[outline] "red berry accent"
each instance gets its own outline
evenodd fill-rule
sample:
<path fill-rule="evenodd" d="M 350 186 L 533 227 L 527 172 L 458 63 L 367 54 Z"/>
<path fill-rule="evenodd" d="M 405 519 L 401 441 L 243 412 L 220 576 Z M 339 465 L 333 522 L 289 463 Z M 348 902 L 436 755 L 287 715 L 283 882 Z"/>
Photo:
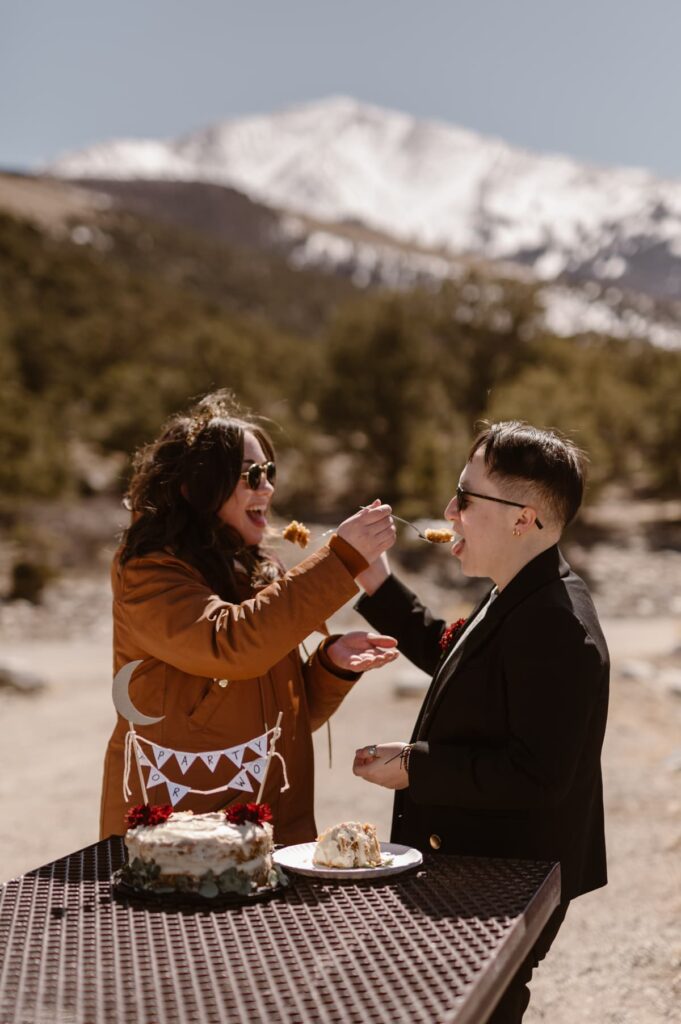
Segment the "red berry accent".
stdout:
<path fill-rule="evenodd" d="M 444 630 L 439 640 L 439 646 L 443 652 L 447 651 L 453 644 L 457 635 L 466 622 L 466 619 L 460 618 L 453 623 Z"/>
<path fill-rule="evenodd" d="M 233 824 L 240 825 L 250 822 L 261 825 L 265 823 L 273 820 L 270 807 L 266 804 L 251 803 L 245 804 L 241 803 L 229 807 L 225 811 L 225 815 L 228 821 Z"/>
<path fill-rule="evenodd" d="M 126 813 L 126 822 L 129 828 L 134 828 L 140 826 L 144 826 L 161 824 L 168 820 L 169 816 L 173 813 L 173 807 L 170 805 L 135 805 Z"/>

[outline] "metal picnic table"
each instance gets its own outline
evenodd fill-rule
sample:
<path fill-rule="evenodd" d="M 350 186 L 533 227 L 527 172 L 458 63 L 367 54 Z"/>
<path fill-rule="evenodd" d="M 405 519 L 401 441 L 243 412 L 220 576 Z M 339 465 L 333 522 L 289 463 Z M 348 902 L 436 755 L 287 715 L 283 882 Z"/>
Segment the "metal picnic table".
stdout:
<path fill-rule="evenodd" d="M 111 875 L 125 860 L 124 840 L 114 836 L 25 874 L 0 887 L 0 1024 L 94 1024 L 123 1021 L 127 1024 L 172 1024 L 350 1022 L 483 1024 L 560 899 L 560 870 L 558 864 L 427 854 L 419 869 L 373 882 L 329 882 L 292 874 L 290 886 L 267 900 L 223 908 L 169 907 L 120 898 L 112 892 Z"/>

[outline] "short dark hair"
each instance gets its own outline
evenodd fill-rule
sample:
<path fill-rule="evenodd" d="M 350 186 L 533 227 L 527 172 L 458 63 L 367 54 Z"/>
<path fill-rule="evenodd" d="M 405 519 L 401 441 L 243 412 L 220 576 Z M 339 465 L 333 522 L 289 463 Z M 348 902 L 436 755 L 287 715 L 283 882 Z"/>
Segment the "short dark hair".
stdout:
<path fill-rule="evenodd" d="M 572 521 L 581 504 L 585 487 L 587 455 L 569 439 L 551 430 L 540 429 L 522 421 L 506 421 L 486 425 L 474 440 L 469 453 L 469 462 L 478 450 L 483 450 L 485 465 L 490 476 L 500 477 L 512 484 L 516 481 L 527 481 L 548 510 L 549 516 L 563 527 Z"/>

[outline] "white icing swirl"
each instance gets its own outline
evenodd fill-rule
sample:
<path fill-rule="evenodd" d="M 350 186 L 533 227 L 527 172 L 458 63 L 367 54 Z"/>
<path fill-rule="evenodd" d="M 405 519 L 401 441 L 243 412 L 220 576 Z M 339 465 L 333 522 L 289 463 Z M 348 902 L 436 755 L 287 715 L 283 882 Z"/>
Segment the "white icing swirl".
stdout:
<path fill-rule="evenodd" d="M 178 875 L 198 878 L 210 871 L 217 875 L 230 868 L 236 868 L 247 875 L 261 874 L 272 867 L 273 831 L 270 823 L 259 824 L 248 822 L 242 825 L 230 824 L 222 811 L 195 815 L 191 812 L 173 812 L 165 823 L 152 826 L 139 826 L 128 831 L 125 838 L 130 860 L 138 858 L 144 862 L 155 862 L 159 867 L 162 875 Z"/>

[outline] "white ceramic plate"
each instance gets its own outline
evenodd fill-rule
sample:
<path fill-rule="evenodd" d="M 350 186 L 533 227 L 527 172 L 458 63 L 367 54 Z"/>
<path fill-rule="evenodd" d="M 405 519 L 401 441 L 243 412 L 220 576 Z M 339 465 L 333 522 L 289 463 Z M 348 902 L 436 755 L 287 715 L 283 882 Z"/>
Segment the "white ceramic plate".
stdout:
<path fill-rule="evenodd" d="M 318 878 L 344 880 L 373 879 L 403 872 L 422 863 L 422 854 L 414 848 L 398 844 L 388 843 L 380 843 L 383 863 L 380 867 L 354 868 L 334 868 L 324 867 L 313 864 L 312 859 L 316 843 L 312 842 L 289 846 L 274 852 L 273 860 L 284 869 L 301 874 Z"/>

